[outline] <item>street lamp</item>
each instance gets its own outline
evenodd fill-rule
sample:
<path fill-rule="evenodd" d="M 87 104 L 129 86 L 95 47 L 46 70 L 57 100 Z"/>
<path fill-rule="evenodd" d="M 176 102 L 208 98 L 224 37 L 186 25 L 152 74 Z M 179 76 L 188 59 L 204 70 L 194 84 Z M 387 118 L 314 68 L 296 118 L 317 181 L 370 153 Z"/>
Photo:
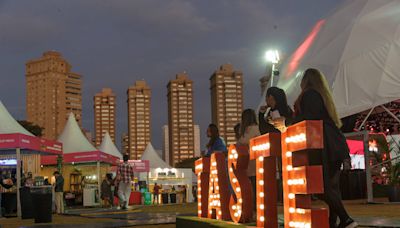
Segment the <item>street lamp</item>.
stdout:
<path fill-rule="evenodd" d="M 280 59 L 278 50 L 268 50 L 265 54 L 265 59 L 266 61 L 271 63 L 272 65 L 271 75 L 270 80 L 270 85 L 272 88 L 274 81 L 274 77 L 275 75 L 279 75 L 279 71 L 277 70 L 275 65 L 279 63 Z"/>

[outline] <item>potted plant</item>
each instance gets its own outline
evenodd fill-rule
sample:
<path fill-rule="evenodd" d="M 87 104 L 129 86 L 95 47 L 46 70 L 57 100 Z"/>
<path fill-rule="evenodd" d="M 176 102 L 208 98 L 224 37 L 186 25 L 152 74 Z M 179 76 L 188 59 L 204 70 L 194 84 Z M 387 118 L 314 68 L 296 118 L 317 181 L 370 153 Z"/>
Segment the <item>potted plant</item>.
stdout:
<path fill-rule="evenodd" d="M 387 191 L 389 202 L 400 202 L 400 157 L 399 159 L 400 150 L 399 143 L 392 139 L 389 143 L 385 140 L 377 140 L 377 143 L 381 152 L 380 155 L 382 156 L 377 156 L 377 154 L 374 154 L 376 158 L 379 157 L 377 160 L 382 166 L 382 170 L 385 170 L 385 176 L 387 180 L 386 182 L 388 186 L 388 193 Z"/>
<path fill-rule="evenodd" d="M 388 194 L 389 202 L 400 202 L 400 162 L 398 162 L 394 164 L 391 164 L 389 169 L 388 171 L 389 185 Z"/>

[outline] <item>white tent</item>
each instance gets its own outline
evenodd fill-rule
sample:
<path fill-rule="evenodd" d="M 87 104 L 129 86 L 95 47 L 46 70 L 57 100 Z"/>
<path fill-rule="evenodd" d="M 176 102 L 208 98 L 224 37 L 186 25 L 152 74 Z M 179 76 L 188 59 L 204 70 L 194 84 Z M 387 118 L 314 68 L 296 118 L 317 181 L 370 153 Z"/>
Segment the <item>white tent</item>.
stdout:
<path fill-rule="evenodd" d="M 9 134 L 18 133 L 27 135 L 31 136 L 35 136 L 33 134 L 28 131 L 17 122 L 11 115 L 5 107 L 1 101 L 0 102 L 0 134 Z"/>
<path fill-rule="evenodd" d="M 309 35 L 288 60 L 281 70 L 278 86 L 284 89 L 288 96 L 288 101 L 291 106 L 300 92 L 300 82 L 303 71 L 310 67 L 316 68 L 322 71 L 326 77 L 332 89 L 335 103 L 340 117 L 344 117 L 367 110 L 400 98 L 400 1 L 396 0 L 348 0 L 324 20 L 319 21 Z"/>
<path fill-rule="evenodd" d="M 64 154 L 80 152 L 82 152 L 97 151 L 97 150 L 87 139 L 82 132 L 75 118 L 73 113 L 70 113 L 66 124 L 63 130 L 63 131 L 58 138 L 58 142 L 59 141 L 63 143 L 63 150 Z"/>
<path fill-rule="evenodd" d="M 119 158 L 122 159 L 122 155 L 116 147 L 111 138 L 108 132 L 107 131 L 103 138 L 101 145 L 99 146 L 99 150 L 101 151 L 109 154 Z"/>
<path fill-rule="evenodd" d="M 150 168 L 171 168 L 159 155 L 155 150 L 151 143 L 149 143 L 146 148 L 141 157 L 141 160 L 149 160 L 150 166 Z"/>

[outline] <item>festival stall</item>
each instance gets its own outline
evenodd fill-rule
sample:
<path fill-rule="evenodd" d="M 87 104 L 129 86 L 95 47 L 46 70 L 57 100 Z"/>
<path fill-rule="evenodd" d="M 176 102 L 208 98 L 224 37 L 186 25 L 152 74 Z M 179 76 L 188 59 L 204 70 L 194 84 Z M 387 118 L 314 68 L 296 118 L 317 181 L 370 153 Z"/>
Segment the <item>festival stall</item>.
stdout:
<path fill-rule="evenodd" d="M 15 186 L 8 191 L 1 189 L 2 192 L 7 192 L 3 198 L 3 203 L 7 195 L 11 196 L 12 194 L 16 195 L 17 214 L 19 218 L 21 215 L 20 192 L 16 190 L 21 188 L 22 175 L 32 174 L 31 184 L 36 186 L 43 185 L 43 178 L 39 177 L 40 169 L 40 154 L 45 155 L 60 155 L 62 152 L 62 145 L 60 142 L 43 139 L 36 137 L 21 126 L 10 114 L 0 100 L 0 165 L 3 176 L 16 180 Z M 7 203 L 9 207 L 15 203 Z"/>
<path fill-rule="evenodd" d="M 63 164 L 62 173 L 64 177 L 64 189 L 67 193 L 66 196 L 67 204 L 71 205 L 83 203 L 84 206 L 95 206 L 100 204 L 100 200 L 99 198 L 101 189 L 100 187 L 102 179 L 109 170 L 111 165 L 115 165 L 120 161 L 117 155 L 107 153 L 96 149 L 87 139 L 82 132 L 73 114 L 71 112 L 63 131 L 59 136 L 58 140 L 63 143 Z M 42 168 L 43 173 L 51 177 L 54 168 L 48 166 L 57 164 L 56 158 L 54 157 L 47 160 L 43 158 L 42 160 L 42 164 L 47 166 Z"/>
<path fill-rule="evenodd" d="M 169 203 L 174 203 L 193 202 L 192 188 L 194 175 L 191 169 L 179 168 L 173 168 L 169 166 L 166 162 L 162 160 L 158 153 L 156 152 L 151 143 L 149 143 L 146 148 L 141 157 L 142 160 L 150 160 L 150 171 L 148 174 L 144 173 L 139 173 L 139 180 L 143 181 L 148 179 L 148 183 L 150 192 L 153 192 L 154 184 L 161 185 L 162 189 L 160 192 L 161 197 L 159 197 L 160 202 L 164 204 Z"/>
<path fill-rule="evenodd" d="M 106 133 L 102 142 L 102 143 L 99 148 L 100 150 L 108 153 L 112 155 L 117 156 L 120 160 L 120 162 L 124 162 L 122 160 L 122 155 L 112 141 L 108 133 Z M 132 187 L 132 189 L 129 202 L 129 205 L 135 205 L 142 204 L 142 195 L 139 188 L 139 184 L 137 178 L 135 178 L 135 179 L 132 183 L 131 189 Z M 149 172 L 149 161 L 135 160 L 128 160 L 128 163 L 131 164 L 134 169 L 134 173 L 138 173 L 142 172 L 147 173 Z M 114 174 L 114 178 L 116 175 L 117 170 L 117 166 L 112 166 L 110 170 L 110 172 Z M 114 200 L 114 205 L 118 205 L 118 199 L 116 196 Z"/>

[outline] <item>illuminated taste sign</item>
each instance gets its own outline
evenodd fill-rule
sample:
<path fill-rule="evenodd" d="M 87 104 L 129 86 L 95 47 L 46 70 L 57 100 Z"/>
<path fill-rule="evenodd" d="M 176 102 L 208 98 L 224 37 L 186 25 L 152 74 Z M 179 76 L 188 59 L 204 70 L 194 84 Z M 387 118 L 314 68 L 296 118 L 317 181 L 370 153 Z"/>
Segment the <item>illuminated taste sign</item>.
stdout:
<path fill-rule="evenodd" d="M 223 154 L 217 152 L 212 154 L 210 158 L 203 158 L 195 161 L 195 169 L 198 179 L 198 216 L 243 223 L 248 222 L 252 217 L 253 204 L 251 184 L 247 176 L 247 169 L 249 160 L 256 160 L 256 199 L 257 227 L 278 227 L 277 218 L 277 202 L 276 163 L 277 157 L 282 157 L 282 167 L 285 227 L 307 228 L 312 227 L 328 227 L 328 211 L 324 208 L 311 208 L 311 194 L 324 193 L 323 184 L 322 166 L 310 163 L 310 158 L 321 155 L 323 147 L 323 130 L 321 121 L 304 121 L 288 128 L 286 132 L 281 134 L 273 133 L 267 134 L 251 139 L 249 147 L 230 145 L 227 164 Z M 231 189 L 227 182 L 230 181 Z"/>

